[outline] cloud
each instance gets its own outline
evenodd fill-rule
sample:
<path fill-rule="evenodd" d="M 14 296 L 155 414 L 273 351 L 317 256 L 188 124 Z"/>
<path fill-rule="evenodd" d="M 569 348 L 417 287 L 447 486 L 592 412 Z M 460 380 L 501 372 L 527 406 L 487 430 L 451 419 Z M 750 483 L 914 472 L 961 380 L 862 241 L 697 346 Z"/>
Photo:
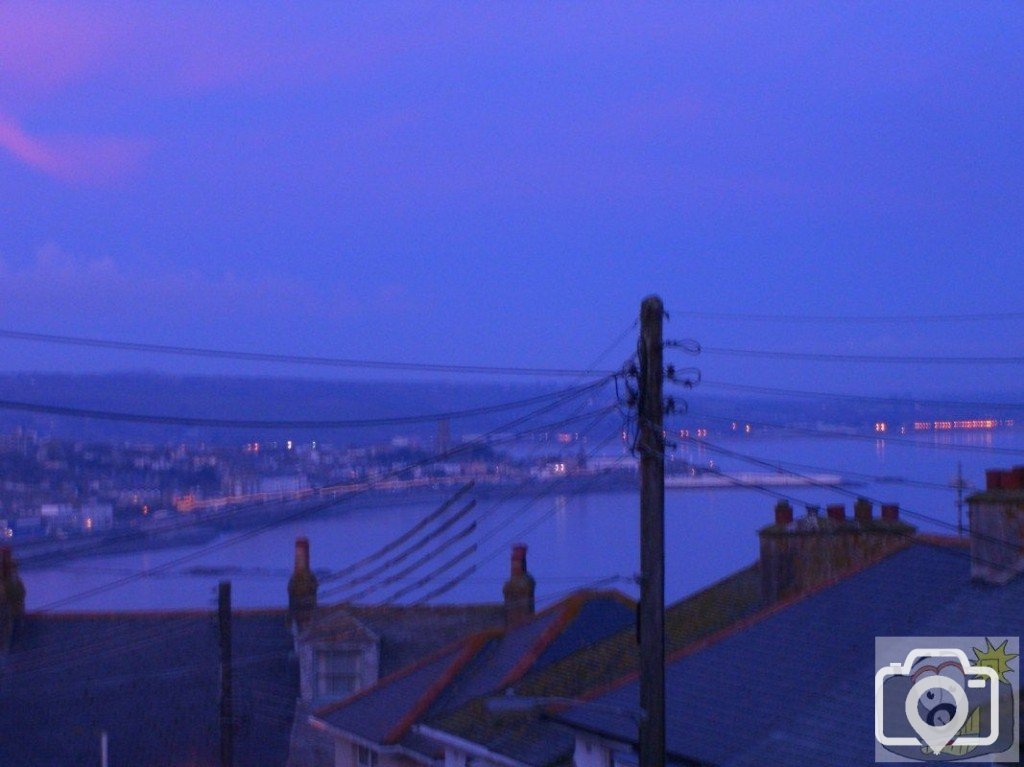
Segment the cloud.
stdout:
<path fill-rule="evenodd" d="M 13 2 L 0 4 L 0 58 L 4 76 L 0 84 L 0 103 L 23 106 L 42 104 L 84 85 L 116 90 L 120 97 L 157 99 L 223 92 L 263 95 L 313 86 L 371 72 L 399 54 L 420 48 L 422 30 L 402 7 L 371 9 L 313 6 L 255 13 L 247 5 L 173 6 L 162 4 L 55 5 Z"/>
<path fill-rule="evenodd" d="M 20 100 L 35 100 L 48 97 L 93 73 L 104 64 L 117 30 L 117 24 L 109 11 L 93 8 L 54 7 L 41 2 L 27 3 L 7 2 L 0 5 L 0 57 L 4 75 L 0 93 L 16 92 Z"/>
<path fill-rule="evenodd" d="M 261 274 L 179 268 L 168 259 L 167 265 L 129 265 L 123 258 L 74 256 L 49 243 L 23 264 L 0 259 L 0 327 L 23 330 L 146 342 L 327 355 L 380 356 L 380 325 L 396 321 L 401 327 L 433 311 L 428 298 L 397 282 L 357 289 L 340 280 L 307 281 L 285 274 Z M 114 352 L 102 354 L 63 349 L 58 352 L 34 345 L 3 343 L 6 368 L 35 368 L 55 365 L 64 368 L 103 366 L 126 357 Z M 128 360 L 133 365 L 163 365 L 157 358 L 135 355 Z M 239 370 L 243 366 L 233 363 L 215 369 Z M 190 361 L 185 369 L 203 370 Z"/>
<path fill-rule="evenodd" d="M 83 186 L 101 186 L 118 183 L 137 172 L 150 150 L 149 143 L 139 139 L 116 137 L 65 135 L 43 139 L 27 132 L 15 120 L 0 113 L 0 147 L 13 158 L 36 171 L 69 184 Z"/>
<path fill-rule="evenodd" d="M 31 260 L 21 264 L 0 260 L 0 321 L 22 327 L 46 327 L 124 335 L 126 324 L 141 335 L 156 328 L 225 328 L 253 332 L 283 332 L 288 329 L 337 328 L 337 323 L 385 310 L 393 313 L 416 312 L 419 300 L 403 284 L 391 283 L 357 297 L 343 282 L 325 281 L 316 284 L 284 274 L 265 275 L 227 271 L 216 273 L 174 267 L 128 266 L 108 256 L 83 257 L 70 254 L 53 243 L 41 247 Z M 163 338 L 180 337 L 171 330 Z"/>

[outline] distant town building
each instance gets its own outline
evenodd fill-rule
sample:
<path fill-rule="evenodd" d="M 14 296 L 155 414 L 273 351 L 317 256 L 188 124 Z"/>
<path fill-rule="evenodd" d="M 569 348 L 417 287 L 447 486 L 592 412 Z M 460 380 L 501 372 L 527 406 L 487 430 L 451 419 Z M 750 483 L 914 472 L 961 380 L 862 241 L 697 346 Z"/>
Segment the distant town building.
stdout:
<path fill-rule="evenodd" d="M 90 503 L 82 505 L 63 503 L 57 504 L 41 504 L 40 509 L 40 518 L 42 527 L 48 532 L 96 532 L 110 530 L 113 526 L 113 508 L 111 504 Z"/>

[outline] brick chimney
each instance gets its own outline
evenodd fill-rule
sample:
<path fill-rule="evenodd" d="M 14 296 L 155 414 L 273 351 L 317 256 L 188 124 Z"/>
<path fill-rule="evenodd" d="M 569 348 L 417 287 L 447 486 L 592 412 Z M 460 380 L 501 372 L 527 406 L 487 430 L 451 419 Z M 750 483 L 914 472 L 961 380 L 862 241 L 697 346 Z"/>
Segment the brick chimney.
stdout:
<path fill-rule="evenodd" d="M 850 568 L 869 562 L 902 545 L 916 529 L 899 520 L 898 505 L 885 505 L 880 519 L 873 516 L 871 503 L 864 499 L 857 499 L 851 519 L 842 504 L 828 504 L 826 517 L 820 516 L 818 507 L 808 507 L 806 516 L 794 520 L 791 505 L 782 501 L 775 507 L 775 523 L 759 530 L 763 598 L 766 604 L 804 592 L 839 575 Z"/>
<path fill-rule="evenodd" d="M 0 653 L 8 650 L 15 635 L 19 629 L 25 613 L 25 605 L 26 589 L 17 572 L 17 568 L 11 548 L 3 545 L 0 549 Z"/>
<path fill-rule="evenodd" d="M 1005 584 L 1024 570 L 1024 465 L 1007 470 L 995 469 L 986 471 L 986 490 L 968 497 L 971 559 L 971 577 L 976 580 L 998 585 Z"/>
<path fill-rule="evenodd" d="M 503 586 L 506 626 L 511 627 L 527 622 L 535 614 L 535 580 L 527 569 L 526 558 L 527 546 L 523 544 L 513 545 L 511 556 L 511 567 L 510 578 Z"/>
<path fill-rule="evenodd" d="M 290 620 L 301 625 L 307 622 L 317 605 L 318 580 L 310 568 L 310 551 L 308 537 L 298 537 L 295 543 L 295 556 L 294 569 L 288 583 L 289 613 Z"/>

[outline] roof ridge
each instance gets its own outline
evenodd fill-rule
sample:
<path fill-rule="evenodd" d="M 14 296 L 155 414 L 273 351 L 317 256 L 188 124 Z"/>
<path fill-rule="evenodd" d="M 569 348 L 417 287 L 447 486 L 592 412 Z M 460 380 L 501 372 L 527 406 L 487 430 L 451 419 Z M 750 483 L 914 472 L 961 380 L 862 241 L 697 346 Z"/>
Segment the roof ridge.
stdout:
<path fill-rule="evenodd" d="M 408 612 L 440 612 L 479 611 L 503 609 L 503 602 L 473 602 L 442 604 L 405 605 L 367 604 L 345 601 L 336 603 L 336 607 L 343 605 L 350 611 L 359 611 L 368 613 L 377 612 L 393 612 L 397 611 Z"/>
<path fill-rule="evenodd" d="M 374 641 L 378 642 L 382 639 L 379 634 L 354 615 L 350 609 L 339 606 L 329 607 L 330 613 L 318 616 L 314 616 L 302 630 L 302 636 L 304 640 L 313 641 L 322 641 L 326 637 L 332 636 L 331 629 L 331 623 L 335 618 L 340 616 L 349 620 L 361 631 Z M 324 632 L 319 636 L 315 636 L 316 632 Z"/>
<path fill-rule="evenodd" d="M 760 560 L 755 560 L 754 562 L 722 577 L 712 583 L 701 588 L 685 596 L 673 603 L 666 606 L 666 612 L 682 607 L 693 600 L 720 587 L 733 579 L 750 570 L 758 568 L 760 564 Z"/>
<path fill-rule="evenodd" d="M 216 615 L 216 609 L 184 608 L 143 608 L 141 609 L 115 610 L 84 610 L 60 612 L 38 611 L 27 611 L 25 618 L 55 620 L 97 618 L 106 619 L 178 617 L 207 617 Z M 241 617 L 264 616 L 285 616 L 288 608 L 268 607 L 248 607 L 246 608 L 232 608 L 231 612 L 233 616 Z"/>
<path fill-rule="evenodd" d="M 583 605 L 594 599 L 601 598 L 597 593 L 577 592 L 557 603 L 561 606 L 561 612 L 541 633 L 533 643 L 523 654 L 517 663 L 513 665 L 500 680 L 497 685 L 498 689 L 504 688 L 523 676 L 532 666 L 547 647 L 560 635 L 565 631 L 568 626 L 579 614 L 582 609 Z"/>
<path fill-rule="evenodd" d="M 684 609 L 694 601 L 706 594 L 718 589 L 758 567 L 758 563 L 754 562 L 728 575 L 722 577 L 710 584 L 680 599 L 666 607 L 666 615 L 675 610 Z M 635 625 L 630 625 L 613 633 L 606 635 L 587 647 L 580 648 L 551 663 L 549 668 L 557 668 L 560 664 L 568 662 L 582 654 L 605 648 L 618 647 L 625 637 L 635 634 Z M 637 607 L 637 602 L 617 589 L 611 589 L 604 592 L 633 609 Z"/>
<path fill-rule="evenodd" d="M 967 537 L 935 533 L 919 533 L 913 538 L 918 542 L 930 545 L 953 548 L 968 548 L 971 540 Z"/>
<path fill-rule="evenodd" d="M 117 611 L 111 610 L 89 610 L 64 612 L 32 611 L 26 612 L 25 618 L 52 620 L 79 619 L 97 619 L 151 618 L 170 617 L 208 617 L 216 615 L 216 611 L 211 609 L 205 610 L 194 608 L 184 609 L 150 609 Z M 239 612 L 232 610 L 233 614 Z"/>
<path fill-rule="evenodd" d="M 451 684 L 455 677 L 482 649 L 489 642 L 497 636 L 497 632 L 480 632 L 465 641 L 465 646 L 441 676 L 418 699 L 399 722 L 386 733 L 382 740 L 382 744 L 393 744 L 403 737 L 409 729 L 447 687 Z"/>
<path fill-rule="evenodd" d="M 387 685 L 412 673 L 456 651 L 462 646 L 471 642 L 478 637 L 484 636 L 491 638 L 501 631 L 496 629 L 488 629 L 453 641 L 430 653 L 419 660 L 402 667 L 379 679 L 371 685 L 361 689 L 342 699 L 328 704 L 315 710 L 313 714 L 317 717 L 325 716 L 357 700 L 367 696 Z"/>
<path fill-rule="evenodd" d="M 324 717 L 408 675 L 457 651 L 458 653 L 439 678 L 419 697 L 408 711 L 384 736 L 381 743 L 390 744 L 398 741 L 466 666 L 491 640 L 508 635 L 513 629 L 502 627 L 482 630 L 460 638 L 417 661 L 395 671 L 371 685 L 341 700 L 329 704 L 314 711 L 314 717 Z M 633 600 L 615 590 L 600 591 L 582 590 L 562 599 L 534 615 L 530 622 L 539 620 L 551 613 L 558 614 L 499 684 L 503 686 L 526 672 L 544 650 L 578 614 L 583 605 L 593 599 L 613 598 L 633 605 Z"/>
<path fill-rule="evenodd" d="M 571 596 L 575 595 L 586 594 L 591 596 L 591 598 L 603 598 L 614 599 L 630 607 L 635 607 L 638 602 L 620 590 L 615 588 L 599 589 L 589 589 L 585 588 L 577 591 Z"/>
<path fill-rule="evenodd" d="M 758 611 L 682 647 L 667 655 L 664 661 L 667 665 L 719 642 L 728 637 L 838 584 L 853 576 L 874 566 L 894 555 L 910 548 L 914 540 L 907 540 L 875 557 L 856 564 L 833 577 L 795 595 L 777 601 Z M 593 700 L 623 686 L 639 677 L 639 668 L 609 683 L 580 696 L 581 701 Z"/>

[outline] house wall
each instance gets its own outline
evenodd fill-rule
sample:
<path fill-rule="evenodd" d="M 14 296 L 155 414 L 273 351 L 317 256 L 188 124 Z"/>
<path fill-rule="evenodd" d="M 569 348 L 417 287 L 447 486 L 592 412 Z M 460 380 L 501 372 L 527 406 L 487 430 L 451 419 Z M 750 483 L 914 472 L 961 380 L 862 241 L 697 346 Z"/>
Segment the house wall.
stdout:
<path fill-rule="evenodd" d="M 351 642 L 333 642 L 321 640 L 313 642 L 300 642 L 298 653 L 300 672 L 300 693 L 302 700 L 316 707 L 347 696 L 322 694 L 319 688 L 319 674 L 318 653 L 322 651 L 348 651 L 356 653 L 359 657 L 357 682 L 353 692 L 373 684 L 379 679 L 379 644 L 374 642 L 357 643 Z"/>
<path fill-rule="evenodd" d="M 503 762 L 493 761 L 484 756 L 472 756 L 461 750 L 455 747 L 447 746 L 445 749 L 443 767 L 506 767 L 507 762 Z"/>
<path fill-rule="evenodd" d="M 364 764 L 360 764 L 357 758 L 358 745 L 341 737 L 335 737 L 335 760 L 332 767 L 369 767 Z M 423 762 L 415 761 L 404 755 L 391 753 L 382 753 L 376 752 L 376 763 L 371 767 L 423 767 Z"/>
<path fill-rule="evenodd" d="M 573 758 L 573 767 L 613 767 L 612 751 L 602 744 L 589 738 L 576 736 Z"/>
<path fill-rule="evenodd" d="M 1024 493 L 1009 494 L 999 497 L 999 493 L 988 492 L 982 497 L 977 497 L 970 502 L 970 538 L 972 561 L 972 578 L 995 584 L 1004 584 L 1024 570 Z"/>
<path fill-rule="evenodd" d="M 288 759 L 286 767 L 335 767 L 335 744 L 334 739 L 330 734 L 312 727 L 308 723 L 308 711 L 300 704 L 297 708 L 295 721 L 290 742 Z"/>
<path fill-rule="evenodd" d="M 309 710 L 300 703 L 297 711 L 296 718 L 291 737 L 287 767 L 366 767 L 359 764 L 357 757 L 357 744 L 343 735 L 309 723 Z M 376 767 L 424 767 L 427 762 L 416 761 L 403 754 L 377 752 Z"/>
<path fill-rule="evenodd" d="M 446 747 L 443 765 L 446 767 L 468 767 L 468 759 L 465 753 L 454 749 L 450 747 Z"/>

